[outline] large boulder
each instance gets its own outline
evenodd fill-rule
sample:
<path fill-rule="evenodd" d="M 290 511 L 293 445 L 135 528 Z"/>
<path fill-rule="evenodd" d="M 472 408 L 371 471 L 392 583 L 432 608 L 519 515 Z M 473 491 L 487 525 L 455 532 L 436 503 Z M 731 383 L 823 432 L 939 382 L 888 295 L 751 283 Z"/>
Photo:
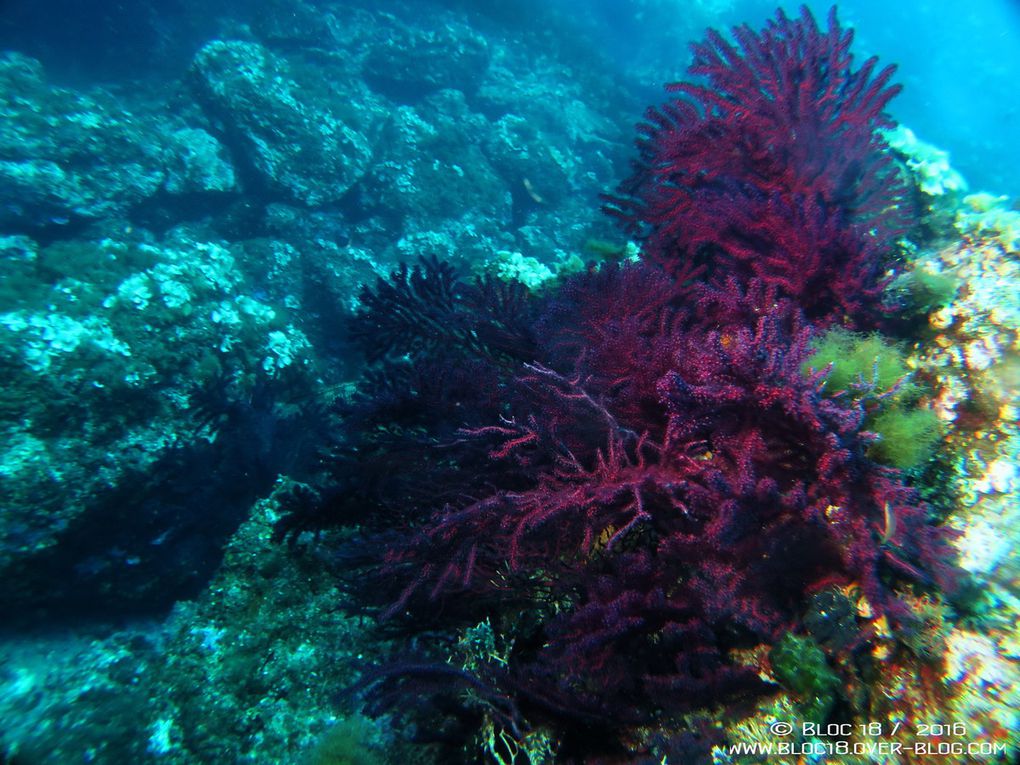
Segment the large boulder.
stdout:
<path fill-rule="evenodd" d="M 215 40 L 205 45 L 196 55 L 193 66 L 195 88 L 205 112 L 221 131 L 224 139 L 256 178 L 284 198 L 315 207 L 337 202 L 366 172 L 373 158 L 373 138 L 382 113 L 373 97 L 355 79 L 324 77 L 321 69 L 303 77 L 304 69 L 283 59 L 257 43 L 234 40 Z"/>

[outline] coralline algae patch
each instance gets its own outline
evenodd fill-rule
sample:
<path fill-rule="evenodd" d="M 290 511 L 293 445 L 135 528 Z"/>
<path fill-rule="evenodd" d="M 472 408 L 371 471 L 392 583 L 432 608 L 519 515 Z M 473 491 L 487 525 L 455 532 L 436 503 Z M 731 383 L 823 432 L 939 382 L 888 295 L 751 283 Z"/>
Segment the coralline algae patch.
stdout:
<path fill-rule="evenodd" d="M 1017 664 L 1015 634 L 984 622 L 979 629 L 958 627 L 947 630 L 938 662 L 925 662 L 911 658 L 899 658 L 886 664 L 869 691 L 876 702 L 875 718 L 881 731 L 873 740 L 896 745 L 896 756 L 884 756 L 877 750 L 862 758 L 861 762 L 902 763 L 918 762 L 936 754 L 943 763 L 1004 762 L 1015 754 L 1020 743 L 1020 669 Z M 868 737 L 855 737 L 855 741 L 866 744 Z"/>
<path fill-rule="evenodd" d="M 968 239 L 986 239 L 999 244 L 1005 252 L 1020 253 L 1020 212 L 1008 208 L 1008 196 L 998 196 L 986 193 L 977 193 L 964 197 L 963 206 L 956 214 L 955 228 Z"/>
<path fill-rule="evenodd" d="M 919 139 L 913 131 L 904 125 L 897 125 L 895 128 L 883 131 L 884 137 L 893 151 L 903 156 L 907 166 L 919 190 L 928 197 L 937 198 L 950 193 L 961 191 L 967 188 L 966 180 L 951 166 L 949 153 Z"/>
<path fill-rule="evenodd" d="M 1015 752 L 1020 745 L 1020 558 L 1017 541 L 1020 534 L 1020 428 L 1017 423 L 1020 403 L 1020 257 L 1013 229 L 1020 230 L 1020 214 L 986 206 L 988 194 L 965 197 L 955 225 L 964 238 L 917 261 L 913 267 L 950 275 L 959 282 L 954 300 L 928 317 L 934 337 L 920 349 L 916 362 L 935 384 L 934 407 L 947 426 L 946 450 L 952 457 L 951 488 L 958 503 L 948 522 L 958 530 L 959 563 L 981 591 L 968 626 L 955 628 L 946 636 L 945 675 L 941 682 L 942 701 L 931 700 L 928 718 L 961 723 L 971 740 L 999 741 Z M 903 709 L 920 710 L 919 700 L 903 695 Z M 897 697 L 893 687 L 881 688 L 891 698 Z"/>
<path fill-rule="evenodd" d="M 921 352 L 916 363 L 933 380 L 937 391 L 932 405 L 948 426 L 947 446 L 955 458 L 955 487 L 961 510 L 953 519 L 963 534 L 959 542 L 962 566 L 978 577 L 1015 594 L 1020 583 L 1020 573 L 1015 546 L 1020 511 L 1014 498 L 1020 489 L 1020 429 L 1017 424 L 1020 400 L 1020 301 L 1015 285 L 1020 284 L 1020 264 L 1015 253 L 1004 250 L 997 240 L 967 239 L 927 257 L 915 267 L 953 274 L 960 284 L 955 300 L 929 317 L 935 338 Z"/>
<path fill-rule="evenodd" d="M 712 758 L 714 765 L 740 765 L 767 761 L 779 765 L 855 765 L 859 764 L 898 765 L 933 761 L 949 765 L 1008 762 L 1020 746 L 1020 677 L 1015 627 L 1003 619 L 1002 627 L 954 628 L 940 623 L 940 655 L 923 659 L 905 651 L 886 653 L 893 644 L 890 633 L 876 635 L 871 656 L 876 660 L 874 676 L 867 687 L 841 687 L 836 693 L 853 703 L 863 702 L 866 708 L 850 722 L 818 722 L 808 710 L 818 699 L 781 693 L 760 703 L 754 713 L 737 721 L 716 723 L 725 729 L 726 745 L 713 747 Z M 766 671 L 767 680 L 776 680 Z"/>
<path fill-rule="evenodd" d="M 39 246 L 26 237 L 0 237 L 0 254 L 9 266 L 3 287 L 5 311 L 0 312 L 0 368 L 4 369 L 5 397 L 0 407 L 0 492 L 5 499 L 0 521 L 0 571 L 25 557 L 51 550 L 88 510 L 130 486 L 167 455 L 217 437 L 216 428 L 195 421 L 194 400 L 228 379 L 234 386 L 228 393 L 243 401 L 257 385 L 282 387 L 287 381 L 309 374 L 313 365 L 310 342 L 297 324 L 296 314 L 279 301 L 268 302 L 226 244 L 197 239 L 178 229 L 161 242 L 125 234 L 123 239 L 104 238 Z M 110 558 L 134 567 L 137 556 L 117 553 Z"/>

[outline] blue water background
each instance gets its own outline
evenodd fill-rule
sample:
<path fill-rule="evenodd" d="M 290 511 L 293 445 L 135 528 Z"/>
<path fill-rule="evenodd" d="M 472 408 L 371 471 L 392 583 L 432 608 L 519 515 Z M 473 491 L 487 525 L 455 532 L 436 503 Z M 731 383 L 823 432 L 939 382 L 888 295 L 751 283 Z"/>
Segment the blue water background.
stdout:
<path fill-rule="evenodd" d="M 942 0 L 845 0 L 837 4 L 841 22 L 855 30 L 854 52 L 857 62 L 876 54 L 882 65 L 897 64 L 895 80 L 905 88 L 890 106 L 891 114 L 924 140 L 950 152 L 953 166 L 967 178 L 971 189 L 1020 196 L 1020 2 L 1016 0 L 976 0 L 965 2 Z M 644 25 L 632 15 L 635 3 L 609 0 L 595 5 L 610 21 L 604 41 L 622 68 L 666 30 L 660 26 Z M 678 17 L 693 14 L 720 28 L 746 22 L 757 30 L 774 12 L 778 4 L 767 0 L 706 1 L 699 10 L 689 9 L 692 3 L 675 0 Z M 683 46 L 664 38 L 659 40 L 660 49 L 648 68 L 658 70 L 664 80 L 679 78 L 690 56 Z M 816 0 L 806 3 L 821 23 L 832 3 Z M 791 16 L 802 5 L 795 1 L 779 4 Z M 626 37 L 618 34 L 620 22 L 631 17 Z M 694 39 L 701 39 L 700 31 L 694 29 Z"/>
<path fill-rule="evenodd" d="M 856 29 L 855 51 L 859 60 L 871 55 L 899 66 L 896 80 L 906 87 L 892 106 L 892 114 L 925 140 L 951 152 L 953 165 L 968 179 L 971 189 L 1020 195 L 1020 0 L 845 0 L 838 5 L 842 21 Z M 0 48 L 14 48 L 38 57 L 64 80 L 106 79 L 137 75 L 147 70 L 179 74 L 200 43 L 216 33 L 216 17 L 260 13 L 257 0 L 225 0 L 200 13 L 200 4 L 183 0 L 122 3 L 111 0 L 0 0 Z M 777 8 L 772 0 L 599 0 L 557 0 L 565 17 L 580 20 L 573 33 L 591 36 L 592 49 L 609 55 L 623 75 L 654 97 L 662 83 L 679 78 L 689 61 L 688 42 L 701 36 L 706 25 L 725 27 L 744 22 L 758 28 Z M 453 6 L 492 16 L 495 7 L 490 0 L 419 2 L 424 15 L 434 7 Z M 531 0 L 509 0 L 495 14 L 511 23 L 526 17 Z M 813 0 L 807 4 L 821 20 L 831 3 Z M 798 2 L 783 2 L 782 7 L 792 14 L 800 7 Z"/>

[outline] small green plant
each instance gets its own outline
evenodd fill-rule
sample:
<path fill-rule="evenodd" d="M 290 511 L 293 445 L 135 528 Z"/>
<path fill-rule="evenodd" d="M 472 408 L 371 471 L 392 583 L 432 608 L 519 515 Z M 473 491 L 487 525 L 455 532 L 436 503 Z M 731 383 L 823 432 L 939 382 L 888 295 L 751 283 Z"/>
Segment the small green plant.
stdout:
<path fill-rule="evenodd" d="M 339 721 L 324 733 L 305 759 L 306 765 L 385 765 L 386 759 L 379 749 L 374 728 L 371 721 L 361 716 L 352 716 Z"/>
<path fill-rule="evenodd" d="M 879 413 L 869 420 L 867 427 L 878 435 L 880 439 L 869 449 L 869 456 L 878 461 L 902 469 L 908 469 L 916 467 L 928 459 L 931 455 L 942 434 L 940 422 L 935 412 L 928 409 L 906 408 L 895 406 Z"/>
<path fill-rule="evenodd" d="M 869 455 L 877 461 L 902 469 L 914 468 L 927 461 L 941 437 L 940 423 L 935 412 L 916 406 L 920 389 L 911 379 L 912 374 L 900 348 L 878 334 L 856 334 L 841 328 L 834 328 L 815 341 L 816 351 L 803 366 L 806 373 L 828 369 L 825 381 L 825 392 L 830 395 L 852 395 L 862 400 L 866 409 L 865 428 L 875 433 L 879 438 L 870 448 Z"/>
<path fill-rule="evenodd" d="M 812 638 L 787 633 L 770 651 L 769 657 L 775 677 L 782 685 L 796 696 L 805 720 L 824 722 L 829 716 L 836 701 L 840 680 L 828 663 L 825 654 Z"/>
<path fill-rule="evenodd" d="M 955 299 L 960 283 L 959 279 L 954 273 L 931 271 L 917 264 L 915 267 L 896 278 L 892 285 L 892 290 L 905 298 L 909 308 L 925 313 L 929 313 L 947 306 Z"/>
<path fill-rule="evenodd" d="M 831 368 L 826 377 L 825 389 L 828 394 L 868 387 L 877 392 L 889 391 L 899 384 L 895 398 L 902 398 L 913 391 L 908 380 L 910 373 L 901 351 L 878 334 L 858 334 L 838 327 L 832 329 L 815 341 L 815 352 L 805 363 L 805 372 L 822 370 L 831 364 Z"/>
<path fill-rule="evenodd" d="M 622 260 L 629 255 L 627 243 L 612 242 L 595 238 L 590 238 L 584 244 L 584 251 L 600 260 Z"/>
<path fill-rule="evenodd" d="M 500 728 L 496 728 L 488 717 L 481 732 L 482 747 L 488 759 L 499 765 L 548 765 L 554 761 L 556 749 L 556 742 L 548 731 L 541 729 L 529 732 L 519 739 Z"/>

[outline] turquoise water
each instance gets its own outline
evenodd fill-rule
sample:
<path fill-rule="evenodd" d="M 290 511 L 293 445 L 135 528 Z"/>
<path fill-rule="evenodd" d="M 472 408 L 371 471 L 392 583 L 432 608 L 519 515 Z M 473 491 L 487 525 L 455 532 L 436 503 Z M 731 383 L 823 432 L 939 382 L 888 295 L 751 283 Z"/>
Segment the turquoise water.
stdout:
<path fill-rule="evenodd" d="M 876 54 L 883 63 L 896 63 L 904 92 L 891 106 L 891 113 L 925 139 L 950 152 L 956 166 L 976 188 L 997 188 L 1002 193 L 1018 193 L 1015 175 L 1018 115 L 1015 104 L 1015 73 L 1020 65 L 1020 7 L 1008 0 L 979 0 L 958 8 L 935 2 L 882 3 L 869 0 L 852 0 L 838 3 L 841 20 L 856 30 L 855 51 L 859 61 Z M 756 27 L 772 14 L 777 4 L 755 0 L 722 0 L 693 4 L 678 14 L 676 2 L 640 3 L 642 18 L 636 18 L 631 2 L 587 4 L 600 23 L 598 45 L 615 57 L 622 71 L 636 71 L 646 79 L 655 74 L 663 81 L 679 74 L 684 63 L 677 40 L 697 39 L 707 23 L 727 27 L 744 23 Z M 831 3 L 807 2 L 817 17 L 823 19 Z M 780 5 L 793 15 L 801 3 L 786 3 Z M 641 23 L 644 18 L 655 19 L 653 24 Z"/>

